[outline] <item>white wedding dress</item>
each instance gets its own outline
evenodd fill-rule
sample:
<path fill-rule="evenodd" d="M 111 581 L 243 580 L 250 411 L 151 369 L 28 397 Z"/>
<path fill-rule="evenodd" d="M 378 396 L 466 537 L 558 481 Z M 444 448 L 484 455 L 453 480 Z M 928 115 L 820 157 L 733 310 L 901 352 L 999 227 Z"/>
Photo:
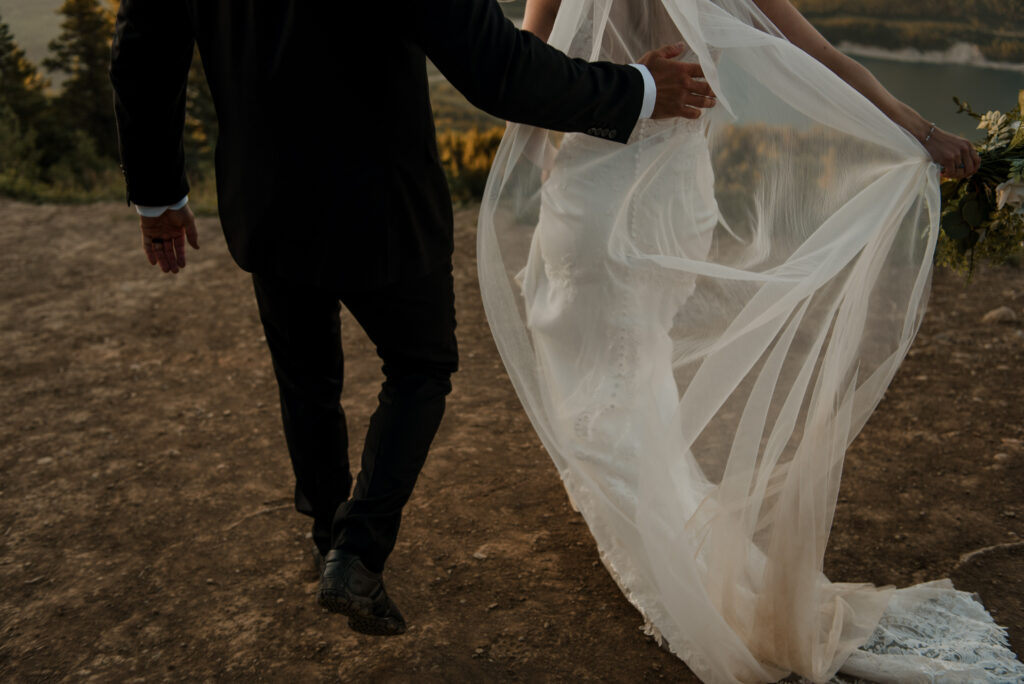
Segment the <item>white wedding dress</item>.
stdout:
<path fill-rule="evenodd" d="M 914 337 L 924 311 L 938 226 L 938 177 L 923 148 L 850 87 L 787 41 L 748 0 L 563 0 L 550 42 L 572 56 L 632 63 L 651 48 L 683 40 L 718 95 L 719 105 L 698 120 L 640 121 L 627 146 L 578 134 L 559 135 L 522 126 L 510 126 L 496 158 L 481 210 L 478 247 L 481 288 L 489 322 L 517 393 L 598 544 L 608 570 L 646 619 L 648 631 L 666 643 L 705 682 L 773 682 L 793 672 L 819 683 L 840 671 L 874 682 L 1022 682 L 1024 669 L 1006 646 L 1005 634 L 974 599 L 942 581 L 901 590 L 830 582 L 821 571 L 845 451 L 880 399 Z"/>

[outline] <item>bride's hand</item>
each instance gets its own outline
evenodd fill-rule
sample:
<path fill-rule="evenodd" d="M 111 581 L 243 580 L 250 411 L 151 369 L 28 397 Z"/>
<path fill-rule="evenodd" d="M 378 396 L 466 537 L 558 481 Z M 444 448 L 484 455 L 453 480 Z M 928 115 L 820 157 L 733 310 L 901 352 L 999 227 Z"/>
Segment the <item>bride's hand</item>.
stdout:
<path fill-rule="evenodd" d="M 677 44 L 649 52 L 638 61 L 648 68 L 655 82 L 657 91 L 655 107 L 651 118 L 667 118 L 680 116 L 691 119 L 697 119 L 701 114 L 701 109 L 713 107 L 717 101 L 709 84 L 702 80 L 704 74 L 699 64 L 673 61 L 686 47 L 682 44 Z"/>
<path fill-rule="evenodd" d="M 961 137 L 954 135 L 936 127 L 929 138 L 923 143 L 933 160 L 942 167 L 942 176 L 949 178 L 964 178 L 974 174 L 979 169 L 981 161 L 980 156 L 969 141 Z"/>

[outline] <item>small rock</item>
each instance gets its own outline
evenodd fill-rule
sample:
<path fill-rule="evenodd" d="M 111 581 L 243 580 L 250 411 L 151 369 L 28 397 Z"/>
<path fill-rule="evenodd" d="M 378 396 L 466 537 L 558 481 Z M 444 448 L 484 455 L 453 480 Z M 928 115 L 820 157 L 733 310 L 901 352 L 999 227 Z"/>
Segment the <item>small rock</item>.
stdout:
<path fill-rule="evenodd" d="M 482 547 L 476 550 L 472 555 L 473 558 L 481 561 L 487 559 L 488 555 L 483 551 Z"/>
<path fill-rule="evenodd" d="M 993 456 L 993 460 L 998 461 L 996 462 L 1001 462 L 1005 461 L 1009 459 L 1009 454 L 1005 453 L 998 453 Z"/>
<path fill-rule="evenodd" d="M 51 457 L 44 457 L 37 459 L 37 464 L 40 465 L 46 465 L 51 463 L 55 460 Z"/>
<path fill-rule="evenodd" d="M 1010 510 L 1006 510 L 1001 514 L 1005 517 L 1010 518 L 1016 518 L 1017 516 L 1015 512 Z"/>
<path fill-rule="evenodd" d="M 489 605 L 488 606 L 487 608 L 489 611 L 498 608 L 499 604 L 497 603 L 493 603 Z"/>
<path fill-rule="evenodd" d="M 1006 323 L 1015 321 L 1017 317 L 1016 313 L 1009 306 L 1001 306 L 985 314 L 982 318 L 982 323 L 988 324 L 999 323 Z"/>

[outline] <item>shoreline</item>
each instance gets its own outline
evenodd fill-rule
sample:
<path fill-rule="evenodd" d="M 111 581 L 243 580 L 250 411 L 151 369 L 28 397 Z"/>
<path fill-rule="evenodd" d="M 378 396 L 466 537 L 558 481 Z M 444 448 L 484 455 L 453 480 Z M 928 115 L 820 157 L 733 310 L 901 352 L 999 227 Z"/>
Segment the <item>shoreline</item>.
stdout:
<path fill-rule="evenodd" d="M 969 43 L 957 43 L 945 50 L 920 50 L 913 48 L 891 49 L 842 41 L 835 46 L 847 55 L 902 62 L 936 64 L 958 65 L 1024 73 L 1024 63 L 1004 62 L 997 62 L 986 59 L 977 46 Z"/>

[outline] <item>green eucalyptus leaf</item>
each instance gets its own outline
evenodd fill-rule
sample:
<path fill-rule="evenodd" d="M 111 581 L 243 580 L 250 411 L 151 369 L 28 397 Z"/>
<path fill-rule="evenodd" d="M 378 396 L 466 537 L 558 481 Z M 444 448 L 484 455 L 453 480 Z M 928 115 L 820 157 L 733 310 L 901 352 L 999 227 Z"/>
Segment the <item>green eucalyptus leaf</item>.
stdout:
<path fill-rule="evenodd" d="M 981 225 L 985 217 L 983 210 L 977 196 L 972 197 L 972 198 L 965 200 L 961 208 L 961 213 L 964 221 L 972 227 L 976 228 Z"/>
<path fill-rule="evenodd" d="M 963 219 L 961 215 L 957 214 L 950 214 L 943 218 L 941 226 L 949 238 L 955 241 L 960 241 L 967 237 L 970 232 L 970 227 Z"/>
<path fill-rule="evenodd" d="M 995 205 L 994 196 L 990 198 L 988 193 L 984 192 L 978 194 L 979 210 L 980 210 L 983 222 L 989 220 L 991 212 L 995 209 Z"/>

